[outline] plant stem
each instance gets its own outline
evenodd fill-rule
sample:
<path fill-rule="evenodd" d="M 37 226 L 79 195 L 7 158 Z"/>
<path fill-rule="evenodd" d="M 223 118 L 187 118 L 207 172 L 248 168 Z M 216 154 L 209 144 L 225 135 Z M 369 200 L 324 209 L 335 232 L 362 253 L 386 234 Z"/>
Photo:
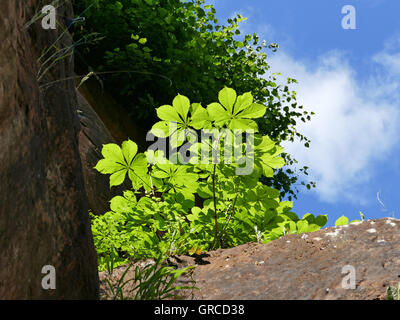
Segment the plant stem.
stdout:
<path fill-rule="evenodd" d="M 235 199 L 234 199 L 232 207 L 232 211 L 221 233 L 220 242 L 222 248 L 223 246 L 223 237 L 226 229 L 231 219 L 235 212 L 235 208 L 236 202 L 238 198 L 239 192 L 240 194 L 240 189 L 238 189 L 236 195 Z M 231 204 L 230 204 L 227 209 L 226 213 L 227 213 L 229 209 Z"/>
<path fill-rule="evenodd" d="M 221 232 L 220 239 L 220 246 L 222 249 L 223 245 L 223 235 L 227 225 L 229 222 L 232 215 L 233 214 L 231 214 L 228 219 L 226 223 Z M 230 208 L 232 204 L 233 203 L 230 203 L 227 208 L 225 212 L 225 216 L 227 215 Z"/>
<path fill-rule="evenodd" d="M 214 237 L 213 242 L 211 246 L 211 250 L 213 249 L 217 239 L 218 233 L 218 219 L 217 208 L 216 195 L 215 188 L 216 168 L 216 164 L 214 164 L 212 179 L 213 191 L 214 210 L 214 218 L 215 222 Z"/>
<path fill-rule="evenodd" d="M 153 196 L 155 196 L 154 186 L 153 185 L 151 173 L 149 173 L 151 188 Z"/>

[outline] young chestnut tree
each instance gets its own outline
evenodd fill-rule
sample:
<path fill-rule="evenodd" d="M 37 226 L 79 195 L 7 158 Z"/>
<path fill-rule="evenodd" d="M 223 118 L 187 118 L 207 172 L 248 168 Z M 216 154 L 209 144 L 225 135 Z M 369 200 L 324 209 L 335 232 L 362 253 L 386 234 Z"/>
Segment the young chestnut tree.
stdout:
<path fill-rule="evenodd" d="M 121 147 L 115 144 L 104 145 L 102 151 L 103 157 L 94 168 L 101 173 L 110 175 L 110 187 L 119 185 L 128 177 L 132 183 L 132 190 L 128 190 L 111 200 L 110 213 L 94 218 L 92 228 L 96 246 L 99 252 L 100 266 L 107 255 L 116 254 L 122 264 L 129 257 L 156 257 L 161 253 L 165 255 L 198 253 L 222 247 L 226 248 L 254 241 L 265 243 L 289 233 L 300 233 L 318 230 L 327 223 L 327 218 L 324 214 L 317 217 L 307 213 L 301 220 L 292 210 L 292 202 L 280 201 L 279 191 L 262 183 L 261 177 L 272 177 L 275 169 L 281 168 L 285 163 L 281 156 L 283 149 L 267 136 L 260 133 L 255 119 L 263 117 L 268 108 L 255 102 L 250 91 L 238 96 L 234 90 L 225 86 L 218 94 L 218 102 L 213 102 L 204 107 L 199 103 L 191 103 L 187 97 L 179 95 L 174 98 L 172 104 L 157 108 L 157 114 L 160 120 L 152 126 L 152 132 L 156 137 L 169 139 L 169 156 L 162 150 L 150 149 L 144 153 L 138 153 L 138 146 L 131 140 L 123 142 Z"/>

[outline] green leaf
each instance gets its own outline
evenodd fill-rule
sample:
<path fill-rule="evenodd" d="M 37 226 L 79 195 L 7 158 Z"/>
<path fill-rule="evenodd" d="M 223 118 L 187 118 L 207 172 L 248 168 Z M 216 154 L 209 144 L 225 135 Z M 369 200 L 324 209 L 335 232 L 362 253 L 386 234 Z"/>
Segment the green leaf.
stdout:
<path fill-rule="evenodd" d="M 143 154 L 136 155 L 138 149 L 137 144 L 130 140 L 122 142 L 122 149 L 115 144 L 108 144 L 103 146 L 102 153 L 105 158 L 100 160 L 94 168 L 104 174 L 111 174 L 110 179 L 110 187 L 120 185 L 124 180 L 127 172 L 135 171 L 144 174 L 147 170 L 147 165 L 146 156 Z"/>
<path fill-rule="evenodd" d="M 130 210 L 130 201 L 125 198 L 121 196 L 116 196 L 110 200 L 110 209 L 115 212 L 126 212 Z"/>
<path fill-rule="evenodd" d="M 169 122 L 167 121 L 159 121 L 153 125 L 151 131 L 156 137 L 165 138 L 169 136 Z"/>
<path fill-rule="evenodd" d="M 275 157 L 267 154 L 262 157 L 262 159 L 263 163 L 274 169 L 280 168 L 284 166 L 285 164 L 285 163 L 284 159 L 280 157 Z"/>
<path fill-rule="evenodd" d="M 150 191 L 151 190 L 151 186 L 150 177 L 147 173 L 147 160 L 145 156 L 146 155 L 141 154 L 140 156 L 136 157 L 132 165 L 133 168 L 128 172 L 128 176 L 132 183 L 132 186 L 134 190 L 138 190 L 142 187 L 144 187 L 146 191 Z"/>
<path fill-rule="evenodd" d="M 113 160 L 105 159 L 100 159 L 94 168 L 101 173 L 106 174 L 111 174 L 117 171 L 124 169 L 125 167 L 124 165 L 117 163 Z"/>
<path fill-rule="evenodd" d="M 147 169 L 148 165 L 146 155 L 142 153 L 139 153 L 134 159 L 131 165 L 131 169 L 133 169 L 136 173 L 141 174 L 147 173 Z"/>
<path fill-rule="evenodd" d="M 155 179 L 156 178 L 162 179 L 169 178 L 169 174 L 166 172 L 162 170 L 153 169 L 152 175 Z"/>
<path fill-rule="evenodd" d="M 190 102 L 188 98 L 182 95 L 179 95 L 175 97 L 173 101 L 173 106 L 176 110 L 178 114 L 182 117 L 183 120 L 186 124 L 187 118 L 187 117 L 190 107 Z"/>
<path fill-rule="evenodd" d="M 233 106 L 236 100 L 236 91 L 230 88 L 226 87 L 220 91 L 218 95 L 218 98 L 220 102 L 226 109 L 230 114 L 232 114 Z"/>
<path fill-rule="evenodd" d="M 182 120 L 179 116 L 178 112 L 177 112 L 176 108 L 173 107 L 169 105 L 164 105 L 156 109 L 157 113 L 157 115 L 161 120 L 168 121 L 182 122 Z"/>
<path fill-rule="evenodd" d="M 327 223 L 328 219 L 327 215 L 318 215 L 315 219 L 315 223 L 321 227 L 322 227 Z"/>
<path fill-rule="evenodd" d="M 162 150 L 156 150 L 156 153 L 155 151 L 150 149 L 145 152 L 147 161 L 150 164 L 162 163 L 166 161 L 166 159 Z"/>
<path fill-rule="evenodd" d="M 231 118 L 230 112 L 229 114 L 219 103 L 212 103 L 207 106 L 207 111 L 212 121 L 218 121 L 216 122 L 228 120 Z"/>
<path fill-rule="evenodd" d="M 114 186 L 118 186 L 118 185 L 122 184 L 125 178 L 127 171 L 126 169 L 122 170 L 121 170 L 114 173 L 110 176 L 110 187 Z"/>
<path fill-rule="evenodd" d="M 196 113 L 194 112 L 198 111 L 196 110 L 201 107 L 202 108 L 201 104 L 199 103 L 192 103 L 191 106 L 190 111 L 192 115 Z"/>
<path fill-rule="evenodd" d="M 307 220 L 299 220 L 297 223 L 297 229 L 298 233 L 303 233 L 308 232 L 309 224 Z"/>
<path fill-rule="evenodd" d="M 253 103 L 247 108 L 241 111 L 238 115 L 239 116 L 243 118 L 247 118 L 251 119 L 258 118 L 262 117 L 265 113 L 266 111 L 266 107 L 262 105 Z"/>
<path fill-rule="evenodd" d="M 242 131 L 249 130 L 254 130 L 254 132 L 257 132 L 258 131 L 258 127 L 256 122 L 252 120 L 248 119 L 232 119 L 229 125 L 228 126 L 229 129 L 234 130 L 244 130 Z"/>
<path fill-rule="evenodd" d="M 248 92 L 238 97 L 234 108 L 234 113 L 235 115 L 239 113 L 241 111 L 249 107 L 253 102 L 253 97 L 251 93 L 249 92 Z"/>
<path fill-rule="evenodd" d="M 349 219 L 343 215 L 341 217 L 336 220 L 335 225 L 335 226 L 339 226 L 346 225 L 349 223 Z"/>
<path fill-rule="evenodd" d="M 124 159 L 122 151 L 120 147 L 116 144 L 111 143 L 109 144 L 103 145 L 102 151 L 101 152 L 104 158 L 108 159 L 109 160 L 117 162 L 124 163 Z"/>
<path fill-rule="evenodd" d="M 207 110 L 200 105 L 197 105 L 192 115 L 190 124 L 193 128 L 198 129 L 200 129 L 208 127 L 209 120 L 209 116 Z"/>
<path fill-rule="evenodd" d="M 125 158 L 127 164 L 130 165 L 137 152 L 138 148 L 137 144 L 134 142 L 130 140 L 129 140 L 122 142 L 122 152 Z"/>
<path fill-rule="evenodd" d="M 262 139 L 257 139 L 257 137 L 256 138 L 258 141 L 260 143 L 255 142 L 256 144 L 257 149 L 261 151 L 266 152 L 270 151 L 271 149 L 275 147 L 275 142 L 271 140 L 268 136 L 263 136 Z"/>

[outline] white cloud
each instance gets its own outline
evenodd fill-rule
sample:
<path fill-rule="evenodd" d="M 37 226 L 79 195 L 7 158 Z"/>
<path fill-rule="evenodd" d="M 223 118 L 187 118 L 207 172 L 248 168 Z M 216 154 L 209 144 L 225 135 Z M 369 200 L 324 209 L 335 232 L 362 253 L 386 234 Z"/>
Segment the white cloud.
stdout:
<path fill-rule="evenodd" d="M 387 52 L 383 51 L 375 56 L 374 57 L 374 61 L 381 64 L 391 72 L 391 73 L 396 74 L 400 74 L 400 53 L 391 54 Z"/>
<path fill-rule="evenodd" d="M 317 184 L 317 193 L 321 200 L 333 202 L 340 198 L 346 198 L 363 203 L 361 186 L 373 176 L 373 167 L 379 161 L 385 158 L 398 141 L 400 112 L 398 96 L 394 94 L 399 85 L 387 71 L 393 72 L 399 65 L 398 53 L 390 54 L 384 50 L 371 60 L 375 62 L 379 60 L 383 68 L 377 74 L 362 82 L 358 79 L 355 70 L 349 65 L 345 56 L 336 50 L 322 56 L 311 65 L 305 62 L 297 61 L 289 55 L 278 51 L 269 61 L 272 72 L 282 72 L 282 78 L 293 77 L 300 82 L 293 89 L 297 91 L 299 103 L 316 113 L 311 122 L 304 123 L 298 122 L 298 130 L 311 140 L 310 149 L 305 148 L 301 143 L 287 143 L 283 145 L 299 162 L 301 166 L 306 165 L 310 167 L 310 175 Z"/>
<path fill-rule="evenodd" d="M 394 36 L 387 40 L 384 45 L 384 48 L 385 49 L 373 56 L 373 61 L 378 64 L 379 64 L 392 76 L 400 76 L 400 36 Z"/>

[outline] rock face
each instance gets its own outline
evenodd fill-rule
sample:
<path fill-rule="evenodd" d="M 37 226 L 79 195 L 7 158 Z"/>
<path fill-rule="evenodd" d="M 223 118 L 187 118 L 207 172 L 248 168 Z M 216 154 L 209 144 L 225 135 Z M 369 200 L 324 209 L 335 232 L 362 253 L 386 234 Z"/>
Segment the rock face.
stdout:
<path fill-rule="evenodd" d="M 79 150 L 81 158 L 84 176 L 85 185 L 88 201 L 89 209 L 96 214 L 101 214 L 107 212 L 109 209 L 109 202 L 113 195 L 110 189 L 108 176 L 100 174 L 93 168 L 103 156 L 101 155 L 102 145 L 109 143 L 115 143 L 111 135 L 99 117 L 82 95 L 77 90 L 78 104 L 78 116 L 80 121 L 81 127 L 79 134 Z"/>
<path fill-rule="evenodd" d="M 100 82 L 95 77 L 91 77 L 87 80 L 79 85 L 79 90 L 82 95 L 90 105 L 99 117 L 117 144 L 120 144 L 129 138 L 138 144 L 139 150 L 141 152 L 145 151 L 146 147 L 149 143 L 146 142 L 146 129 L 133 122 L 128 113 L 122 106 L 118 105 L 111 95 L 103 88 Z"/>
<path fill-rule="evenodd" d="M 386 298 L 386 288 L 390 285 L 396 286 L 400 279 L 400 220 L 388 219 L 371 220 L 339 227 L 326 228 L 315 232 L 301 235 L 288 235 L 267 244 L 250 243 L 229 249 L 218 250 L 195 257 L 182 256 L 175 258 L 175 263 L 180 267 L 197 265 L 192 275 L 181 278 L 177 284 L 184 285 L 192 285 L 192 279 L 196 281 L 196 285 L 200 290 L 183 291 L 185 299 L 260 300 L 277 300 L 294 299 L 299 300 L 320 299 L 330 299 L 339 300 L 350 299 L 365 300 Z M 106 296 L 107 290 L 105 280 L 101 285 L 101 292 Z M 122 267 L 116 271 L 115 281 L 126 268 Z M 133 276 L 132 272 L 124 277 L 126 281 Z M 100 278 L 105 279 L 105 273 L 102 273 Z M 354 282 L 349 278 L 354 275 Z"/>
<path fill-rule="evenodd" d="M 390 219 L 371 220 L 339 227 L 327 228 L 311 233 L 300 235 L 289 235 L 266 244 L 250 243 L 230 249 L 211 252 L 209 256 L 202 259 L 202 264 L 197 266 L 193 276 L 196 281 L 196 286 L 201 290 L 195 290 L 192 298 L 197 299 L 327 299 L 385 299 L 387 285 L 396 285 L 400 280 L 400 220 Z M 355 287 L 351 288 L 350 278 L 353 267 L 355 272 Z M 190 259 L 184 258 L 187 264 L 194 264 Z"/>
<path fill-rule="evenodd" d="M 73 75 L 73 58 L 68 54 L 72 45 L 70 36 L 59 27 L 55 30 L 43 30 L 40 18 L 35 22 L 31 18 L 40 13 L 43 5 L 39 0 L 1 1 L 0 6 L 0 130 L 0 248 L 2 255 L 0 262 L 0 299 L 96 299 L 98 295 L 98 284 L 97 261 L 91 235 L 83 176 L 78 147 L 79 121 L 76 112 L 77 105 Z M 46 265 L 54 266 L 56 274 L 56 288 L 45 290 L 42 286 L 42 280 L 48 273 L 42 274 L 42 268 Z M 63 25 L 63 17 L 73 16 L 70 1 L 59 1 L 57 12 L 58 21 Z"/>
<path fill-rule="evenodd" d="M 108 130 L 100 118 L 92 107 L 79 91 L 77 91 L 78 105 L 78 116 L 80 121 L 81 127 L 79 134 L 79 149 L 83 170 L 85 187 L 88 201 L 89 208 L 93 214 L 100 215 L 110 210 L 110 200 L 115 196 L 123 194 L 123 190 L 127 190 L 132 188 L 127 179 L 122 185 L 110 188 L 109 181 L 109 176 L 101 174 L 94 168 L 99 160 L 103 158 L 101 151 L 104 144 L 112 143 L 116 143 Z"/>

